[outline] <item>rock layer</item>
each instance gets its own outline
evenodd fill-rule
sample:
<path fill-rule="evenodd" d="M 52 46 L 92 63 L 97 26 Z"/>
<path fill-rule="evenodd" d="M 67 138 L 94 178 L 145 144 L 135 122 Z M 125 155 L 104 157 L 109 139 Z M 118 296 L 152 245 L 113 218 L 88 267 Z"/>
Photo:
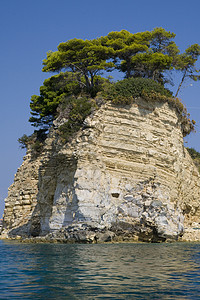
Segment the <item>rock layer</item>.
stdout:
<path fill-rule="evenodd" d="M 169 107 L 168 103 L 151 102 L 141 99 L 137 99 L 131 106 L 118 107 L 108 104 L 104 105 L 84 122 L 84 126 L 70 143 L 62 145 L 56 135 L 56 129 L 52 129 L 46 143 L 45 150 L 39 158 L 33 160 L 29 153 L 15 176 L 15 180 L 9 191 L 4 214 L 4 227 L 2 236 L 45 236 L 49 238 L 60 238 L 70 241 L 89 242 L 127 240 L 155 241 L 176 240 L 185 234 L 186 239 L 192 239 L 190 233 L 193 227 L 198 228 L 199 223 L 200 176 L 191 158 L 183 145 L 183 137 L 179 117 L 175 109 Z"/>

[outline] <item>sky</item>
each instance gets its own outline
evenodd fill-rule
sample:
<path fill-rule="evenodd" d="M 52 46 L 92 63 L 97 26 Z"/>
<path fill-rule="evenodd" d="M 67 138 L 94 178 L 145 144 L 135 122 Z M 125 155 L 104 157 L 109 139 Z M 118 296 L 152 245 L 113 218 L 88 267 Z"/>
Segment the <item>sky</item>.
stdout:
<path fill-rule="evenodd" d="M 106 35 L 110 32 L 125 29 L 133 33 L 150 30 L 156 27 L 161 27 L 176 34 L 175 41 L 182 52 L 191 44 L 200 43 L 200 0 L 189 1 L 183 0 L 139 0 L 102 0 L 98 1 L 90 0 L 76 0 L 72 1 L 64 0 L 0 0 L 0 31 L 1 36 L 0 43 L 0 64 L 1 68 L 0 77 L 0 121 L 1 125 L 0 136 L 1 145 L 0 150 L 0 217 L 3 213 L 4 201 L 9 186 L 13 183 L 14 175 L 22 162 L 25 151 L 21 150 L 17 141 L 23 134 L 31 134 L 34 129 L 29 123 L 30 111 L 29 105 L 31 96 L 39 93 L 39 89 L 45 79 L 53 74 L 42 73 L 42 60 L 46 58 L 46 54 L 48 50 L 56 51 L 58 44 L 74 38 L 91 39 Z M 196 131 L 184 139 L 186 145 L 200 151 L 200 83 L 186 82 L 179 95 L 192 117 L 196 122 Z"/>

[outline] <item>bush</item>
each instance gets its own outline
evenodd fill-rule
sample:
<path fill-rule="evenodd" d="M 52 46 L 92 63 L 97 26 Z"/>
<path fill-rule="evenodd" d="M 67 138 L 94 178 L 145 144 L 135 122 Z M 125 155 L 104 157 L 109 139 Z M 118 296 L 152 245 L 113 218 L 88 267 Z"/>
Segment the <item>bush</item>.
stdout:
<path fill-rule="evenodd" d="M 114 105 L 128 105 L 132 103 L 135 98 L 141 97 L 146 100 L 150 102 L 155 101 L 164 102 L 168 102 L 170 106 L 174 107 L 177 111 L 179 115 L 181 122 L 182 131 L 184 136 L 188 135 L 192 131 L 194 131 L 194 127 L 195 121 L 190 119 L 186 109 L 182 102 L 179 99 L 172 96 L 172 92 L 167 89 L 161 84 L 151 79 L 139 78 L 128 78 L 130 79 L 125 79 L 116 83 L 108 85 L 105 90 L 103 95 L 106 99 L 111 101 Z"/>
<path fill-rule="evenodd" d="M 88 94 L 83 92 L 79 95 L 75 95 L 70 96 L 66 93 L 61 94 L 59 100 L 60 101 L 53 119 L 57 118 L 68 120 L 58 128 L 58 132 L 63 141 L 65 142 L 69 141 L 74 134 L 83 126 L 83 122 L 86 117 L 91 114 L 92 111 L 102 105 L 106 101 L 110 101 L 116 105 L 129 105 L 133 102 L 135 98 L 141 97 L 150 102 L 154 101 L 167 102 L 173 107 L 175 107 L 179 115 L 181 123 L 183 135 L 185 136 L 194 130 L 195 121 L 191 121 L 186 109 L 182 103 L 178 98 L 174 98 L 169 90 L 164 88 L 164 86 L 157 82 L 151 79 L 139 78 L 130 78 L 119 81 L 115 83 L 110 83 L 108 80 L 97 77 L 98 84 L 96 84 L 97 88 L 93 94 L 100 93 L 95 99 L 91 99 Z M 31 136 L 24 135 L 20 138 L 18 140 L 22 148 L 27 148 L 31 149 L 33 153 L 37 154 L 41 153 L 47 134 L 45 133 L 45 129 L 36 130 Z M 55 76 L 54 80 L 59 78 Z"/>
<path fill-rule="evenodd" d="M 19 142 L 21 150 L 22 149 L 27 149 L 28 145 L 30 142 L 30 136 L 28 136 L 25 134 L 20 138 L 18 138 L 18 142 Z"/>
<path fill-rule="evenodd" d="M 28 148 L 32 151 L 32 155 L 35 156 L 39 155 L 42 151 L 43 150 L 44 142 L 47 136 L 45 130 L 41 129 L 39 130 L 35 130 L 33 134 L 29 136 L 28 137 L 25 133 L 21 138 L 18 139 L 19 144 L 20 142 L 20 147 L 23 149 L 28 149 Z"/>
<path fill-rule="evenodd" d="M 69 141 L 70 138 L 82 127 L 84 119 L 92 112 L 92 110 L 95 106 L 94 102 L 93 102 L 86 97 L 81 97 L 77 98 L 73 97 L 69 97 L 65 103 L 63 103 L 62 108 L 66 110 L 66 115 L 65 117 L 69 120 L 59 127 L 59 134 L 64 141 Z"/>
<path fill-rule="evenodd" d="M 105 90 L 104 95 L 107 99 L 112 101 L 112 103 L 117 104 L 129 104 L 132 102 L 133 98 L 141 97 L 144 92 L 147 94 L 151 93 L 152 91 L 160 94 L 167 97 L 171 97 L 172 96 L 172 92 L 171 92 L 167 89 L 164 88 L 164 86 L 158 83 L 151 79 L 139 78 L 129 78 L 117 82 L 109 86 L 108 87 L 106 91 Z"/>
<path fill-rule="evenodd" d="M 196 166 L 200 174 L 200 152 L 197 151 L 193 148 L 186 148 L 188 151 L 190 155 L 194 162 L 194 163 Z"/>
<path fill-rule="evenodd" d="M 193 148 L 188 148 L 187 146 L 186 150 L 187 149 L 190 155 L 193 159 L 197 159 L 196 158 L 200 160 L 200 152 L 197 151 Z"/>

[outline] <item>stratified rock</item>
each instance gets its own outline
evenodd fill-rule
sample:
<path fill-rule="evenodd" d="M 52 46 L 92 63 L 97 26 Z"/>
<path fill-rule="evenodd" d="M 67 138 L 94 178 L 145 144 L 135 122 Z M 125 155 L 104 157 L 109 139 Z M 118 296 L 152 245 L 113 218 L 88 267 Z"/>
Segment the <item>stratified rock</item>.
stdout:
<path fill-rule="evenodd" d="M 117 107 L 108 103 L 85 120 L 84 126 L 70 143 L 63 145 L 59 140 L 56 129 L 52 129 L 46 142 L 45 150 L 41 156 L 34 160 L 28 153 L 23 163 L 16 174 L 14 182 L 9 191 L 4 214 L 3 236 L 46 237 L 53 239 L 67 240 L 73 242 L 89 242 L 130 241 L 135 240 L 156 242 L 180 239 L 184 234 L 184 227 L 191 238 L 188 232 L 194 222 L 199 223 L 200 176 L 190 156 L 183 145 L 183 138 L 180 117 L 178 113 L 166 103 L 150 102 L 138 98 L 132 106 Z"/>

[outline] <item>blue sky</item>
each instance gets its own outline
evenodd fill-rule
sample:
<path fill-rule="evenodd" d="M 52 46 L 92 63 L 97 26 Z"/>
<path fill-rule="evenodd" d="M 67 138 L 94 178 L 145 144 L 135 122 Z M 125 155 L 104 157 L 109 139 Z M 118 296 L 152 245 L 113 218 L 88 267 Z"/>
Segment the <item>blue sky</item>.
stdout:
<path fill-rule="evenodd" d="M 29 104 L 31 95 L 39 93 L 39 88 L 45 79 L 51 75 L 42 73 L 42 61 L 46 56 L 48 50 L 56 50 L 58 44 L 73 38 L 90 39 L 105 35 L 112 31 L 117 31 L 125 29 L 133 33 L 152 29 L 156 27 L 162 27 L 177 34 L 175 40 L 181 51 L 185 50 L 189 45 L 200 42 L 200 1 L 170 0 L 166 1 L 156 0 L 143 0 L 139 1 L 129 0 L 103 0 L 99 1 L 83 0 L 68 1 L 64 0 L 0 0 L 0 23 L 1 37 L 0 58 L 1 62 L 0 83 L 0 99 L 1 103 L 0 116 L 1 127 L 0 136 L 1 143 L 0 152 L 0 217 L 3 212 L 3 200 L 7 195 L 7 189 L 13 181 L 16 172 L 21 163 L 25 152 L 20 150 L 17 139 L 25 133 L 30 134 L 34 131 L 28 121 L 30 115 Z M 196 134 L 192 134 L 185 139 L 187 145 L 200 151 L 200 83 L 196 83 L 191 86 L 187 81 L 179 95 L 188 108 L 192 118 L 196 120 Z"/>

